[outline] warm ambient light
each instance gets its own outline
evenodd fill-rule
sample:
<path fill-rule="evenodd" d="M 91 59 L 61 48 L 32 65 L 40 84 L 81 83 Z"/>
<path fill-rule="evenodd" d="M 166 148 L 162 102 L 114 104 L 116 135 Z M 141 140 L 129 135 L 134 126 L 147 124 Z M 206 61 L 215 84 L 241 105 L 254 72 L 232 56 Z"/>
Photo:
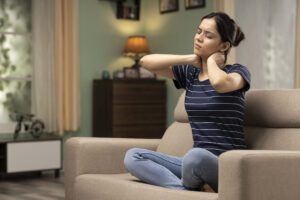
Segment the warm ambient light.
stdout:
<path fill-rule="evenodd" d="M 145 37 L 146 36 L 129 36 L 126 43 L 124 50 L 124 54 L 134 59 L 135 61 L 134 67 L 138 67 L 138 63 L 140 58 L 145 55 L 149 53 L 148 43 Z"/>

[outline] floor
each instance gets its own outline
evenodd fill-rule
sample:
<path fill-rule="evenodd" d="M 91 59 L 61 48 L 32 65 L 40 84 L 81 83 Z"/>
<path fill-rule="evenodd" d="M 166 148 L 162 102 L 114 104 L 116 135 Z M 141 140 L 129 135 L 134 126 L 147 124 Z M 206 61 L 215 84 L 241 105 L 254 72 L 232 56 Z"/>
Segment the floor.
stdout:
<path fill-rule="evenodd" d="M 53 170 L 48 172 L 36 173 L 30 173 L 6 176 L 0 177 L 0 200 L 64 200 L 63 176 L 62 173 L 59 178 L 55 178 Z"/>

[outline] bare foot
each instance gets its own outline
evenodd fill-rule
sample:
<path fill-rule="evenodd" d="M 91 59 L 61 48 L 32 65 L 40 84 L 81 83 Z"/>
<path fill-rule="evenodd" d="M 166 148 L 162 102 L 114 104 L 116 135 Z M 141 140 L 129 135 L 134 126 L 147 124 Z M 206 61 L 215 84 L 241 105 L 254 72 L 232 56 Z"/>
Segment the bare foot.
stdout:
<path fill-rule="evenodd" d="M 204 184 L 202 190 L 202 191 L 207 192 L 216 193 L 208 184 Z"/>

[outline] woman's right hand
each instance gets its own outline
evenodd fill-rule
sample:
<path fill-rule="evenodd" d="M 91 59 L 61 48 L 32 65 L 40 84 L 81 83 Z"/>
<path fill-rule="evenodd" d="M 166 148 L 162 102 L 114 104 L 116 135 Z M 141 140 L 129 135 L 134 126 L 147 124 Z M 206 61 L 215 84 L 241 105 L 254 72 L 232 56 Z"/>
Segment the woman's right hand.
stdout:
<path fill-rule="evenodd" d="M 190 60 L 191 58 L 191 60 L 189 64 L 190 64 L 196 67 L 200 68 L 202 65 L 202 61 L 201 57 L 200 57 L 195 54 L 191 54 Z"/>

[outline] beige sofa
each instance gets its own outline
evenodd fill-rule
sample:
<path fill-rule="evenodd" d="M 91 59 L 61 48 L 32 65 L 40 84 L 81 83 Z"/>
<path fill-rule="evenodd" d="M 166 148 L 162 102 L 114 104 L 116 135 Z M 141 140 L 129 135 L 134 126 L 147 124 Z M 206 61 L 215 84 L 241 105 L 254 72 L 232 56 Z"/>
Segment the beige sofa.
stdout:
<path fill-rule="evenodd" d="M 175 110 L 175 121 L 166 131 L 162 139 L 130 139 L 108 138 L 71 138 L 66 142 L 65 169 L 65 188 L 67 200 L 151 200 L 155 199 L 162 200 L 279 200 L 300 200 L 300 90 L 250 90 L 246 96 L 246 115 L 245 130 L 247 142 L 252 150 L 234 150 L 221 154 L 219 162 L 219 193 L 172 190 L 142 183 L 127 173 L 123 165 L 124 153 L 132 147 L 141 147 L 179 156 L 183 155 L 186 151 L 192 147 L 192 140 L 191 131 L 183 104 L 183 94 L 180 99 Z"/>

